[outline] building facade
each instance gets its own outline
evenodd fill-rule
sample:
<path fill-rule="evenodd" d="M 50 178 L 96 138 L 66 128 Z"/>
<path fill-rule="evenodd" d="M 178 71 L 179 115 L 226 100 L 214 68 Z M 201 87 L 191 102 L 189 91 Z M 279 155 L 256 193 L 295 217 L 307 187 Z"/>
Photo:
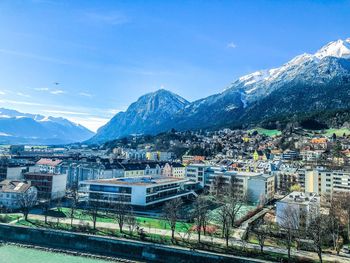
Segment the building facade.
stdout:
<path fill-rule="evenodd" d="M 192 195 L 197 195 L 186 187 L 188 180 L 170 177 L 156 176 L 145 176 L 141 177 L 122 178 L 86 181 L 81 183 L 80 192 L 86 196 L 89 202 L 95 202 L 101 207 L 107 208 L 115 202 L 120 202 L 132 205 L 133 206 L 144 208 L 160 204 L 175 198 L 186 197 Z"/>
<path fill-rule="evenodd" d="M 283 227 L 289 225 L 298 229 L 303 229 L 307 228 L 315 217 L 319 214 L 320 204 L 320 196 L 315 193 L 293 192 L 286 196 L 282 199 L 276 202 L 276 223 Z"/>
<path fill-rule="evenodd" d="M 38 172 L 30 173 L 24 173 L 25 180 L 30 181 L 32 185 L 36 187 L 38 192 L 38 199 L 45 200 L 56 200 L 64 197 L 66 193 L 67 174 L 63 174 L 41 173 L 36 173 Z"/>
<path fill-rule="evenodd" d="M 32 186 L 31 183 L 32 182 L 20 180 L 5 180 L 0 183 L 0 206 L 2 209 L 11 210 L 9 211 L 21 209 L 22 204 L 26 198 L 30 199 L 30 203 L 35 203 L 37 199 L 37 191 L 36 187 Z"/>

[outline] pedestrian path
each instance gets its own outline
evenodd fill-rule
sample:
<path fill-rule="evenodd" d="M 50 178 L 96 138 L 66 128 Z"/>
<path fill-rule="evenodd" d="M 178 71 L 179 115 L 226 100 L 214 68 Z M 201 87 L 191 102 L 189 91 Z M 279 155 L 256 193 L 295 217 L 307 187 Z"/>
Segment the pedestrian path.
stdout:
<path fill-rule="evenodd" d="M 350 263 L 350 255 L 343 254 L 342 256 L 338 256 L 334 254 L 324 253 L 323 256 L 323 260 L 329 262 L 346 263 Z M 256 244 L 248 243 L 236 238 L 231 238 L 229 242 L 231 246 L 242 247 L 255 250 L 260 251 L 260 246 Z M 149 227 L 140 227 L 147 234 L 155 234 L 157 235 L 171 237 L 171 230 L 153 228 Z M 313 260 L 318 260 L 317 254 L 313 252 L 292 249 L 291 255 L 296 256 L 301 256 Z M 203 242 L 219 244 L 225 246 L 226 244 L 225 239 L 211 236 L 200 235 Z M 105 222 L 96 222 L 96 228 L 99 228 L 115 230 L 119 229 L 119 225 L 115 223 Z M 277 247 L 265 246 L 263 251 L 274 253 L 278 253 L 287 255 L 287 249 L 281 247 Z M 73 224 L 74 226 L 78 226 L 82 224 L 82 222 L 87 223 L 92 227 L 93 222 L 74 219 Z M 186 240 L 197 241 L 198 237 L 195 231 L 190 234 L 186 236 Z M 45 221 L 45 217 L 42 215 L 31 215 L 29 216 L 29 220 L 33 219 L 41 221 Z M 59 223 L 71 224 L 71 218 L 59 218 Z M 177 238 L 184 239 L 185 233 L 181 232 L 175 232 L 175 235 Z M 47 217 L 47 222 L 57 223 L 57 218 L 53 217 Z M 126 230 L 128 229 L 128 225 L 125 224 L 123 228 Z"/>

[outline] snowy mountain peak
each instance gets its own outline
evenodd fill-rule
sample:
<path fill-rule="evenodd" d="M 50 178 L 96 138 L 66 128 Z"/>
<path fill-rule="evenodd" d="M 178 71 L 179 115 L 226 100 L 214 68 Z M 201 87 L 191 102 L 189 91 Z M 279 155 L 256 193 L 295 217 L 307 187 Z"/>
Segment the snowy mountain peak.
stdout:
<path fill-rule="evenodd" d="M 62 144 L 83 141 L 93 136 L 93 133 L 84 127 L 61 117 L 54 117 L 48 116 L 48 117 L 38 114 L 21 113 L 15 110 L 0 108 L 0 143 L 13 144 L 21 143 L 26 144 Z"/>
<path fill-rule="evenodd" d="M 339 40 L 331 42 L 326 45 L 319 50 L 314 54 L 316 58 L 323 59 L 321 58 L 332 56 L 330 57 L 345 58 L 350 58 L 350 38 L 345 39 L 347 40 Z"/>

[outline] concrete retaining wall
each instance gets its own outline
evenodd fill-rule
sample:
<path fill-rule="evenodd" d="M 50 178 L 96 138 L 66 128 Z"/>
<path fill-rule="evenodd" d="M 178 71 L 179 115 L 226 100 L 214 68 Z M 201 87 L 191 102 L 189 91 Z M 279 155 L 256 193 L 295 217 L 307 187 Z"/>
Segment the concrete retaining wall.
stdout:
<path fill-rule="evenodd" d="M 157 262 L 174 262 L 178 263 L 187 262 L 199 263 L 214 262 L 235 262 L 239 263 L 256 262 L 262 262 L 260 261 L 228 256 L 218 254 L 202 252 L 192 251 L 185 249 L 148 243 L 133 241 L 128 241 L 123 239 L 109 238 L 84 234 L 55 230 L 51 230 L 40 228 L 33 228 L 20 226 L 16 226 L 4 224 L 0 224 L 0 239 L 10 242 L 27 244 L 82 252 L 112 257 L 119 257 L 137 260 L 141 260 Z"/>

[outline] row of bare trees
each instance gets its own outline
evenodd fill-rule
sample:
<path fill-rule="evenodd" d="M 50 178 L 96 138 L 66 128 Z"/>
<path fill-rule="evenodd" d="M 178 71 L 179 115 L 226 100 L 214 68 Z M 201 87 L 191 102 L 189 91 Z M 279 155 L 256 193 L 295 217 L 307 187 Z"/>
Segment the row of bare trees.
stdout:
<path fill-rule="evenodd" d="M 350 193 L 337 193 L 332 196 L 327 198 L 328 209 L 328 213 L 324 214 L 320 213 L 316 213 L 315 216 L 310 216 L 308 223 L 304 227 L 300 223 L 301 217 L 300 210 L 290 207 L 284 208 L 284 213 L 278 225 L 269 222 L 265 222 L 255 227 L 253 231 L 259 243 L 262 253 L 266 240 L 269 238 L 276 238 L 284 245 L 287 250 L 289 260 L 291 257 L 291 249 L 295 244 L 297 249 L 299 249 L 301 244 L 304 243 L 310 245 L 318 255 L 320 263 L 322 260 L 323 247 L 331 247 L 338 255 L 345 240 L 349 240 L 350 218 Z"/>

